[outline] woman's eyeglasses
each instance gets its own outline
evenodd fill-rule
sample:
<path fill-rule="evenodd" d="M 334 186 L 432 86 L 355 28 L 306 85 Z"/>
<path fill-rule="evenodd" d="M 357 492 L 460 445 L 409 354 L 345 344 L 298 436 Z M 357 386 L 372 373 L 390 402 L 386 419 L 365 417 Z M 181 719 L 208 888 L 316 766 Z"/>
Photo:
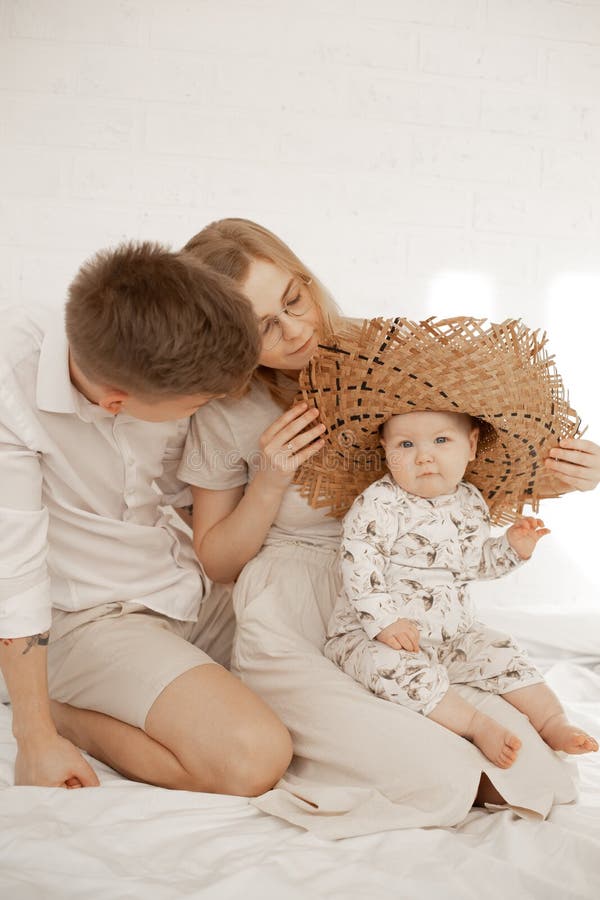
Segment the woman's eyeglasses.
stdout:
<path fill-rule="evenodd" d="M 313 279 L 300 275 L 297 283 L 293 284 L 288 298 L 283 305 L 280 313 L 276 316 L 272 316 L 265 319 L 259 324 L 259 332 L 262 340 L 264 350 L 271 350 L 279 343 L 283 336 L 283 329 L 281 321 L 284 314 L 294 318 L 300 317 L 309 311 L 313 301 L 308 288 Z"/>

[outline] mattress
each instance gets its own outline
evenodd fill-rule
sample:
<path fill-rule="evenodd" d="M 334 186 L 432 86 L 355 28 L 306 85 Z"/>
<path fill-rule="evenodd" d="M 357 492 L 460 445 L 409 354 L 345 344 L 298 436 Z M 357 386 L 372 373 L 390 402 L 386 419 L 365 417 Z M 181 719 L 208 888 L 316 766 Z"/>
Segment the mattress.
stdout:
<path fill-rule="evenodd" d="M 328 842 L 256 809 L 247 799 L 161 789 L 129 781 L 93 759 L 102 787 L 73 791 L 12 785 L 15 750 L 9 705 L 0 705 L 0 897 L 12 900 L 83 898 L 170 898 L 189 897 L 300 900 L 321 897 L 336 900 L 399 898 L 447 900 L 497 897 L 598 900 L 600 896 L 600 753 L 579 757 L 580 797 L 577 804 L 555 807 L 545 821 L 524 820 L 508 810 L 472 810 L 461 824 L 451 828 L 403 829 Z M 600 664 L 598 616 L 540 609 L 487 610 L 486 621 L 509 629 L 525 643 L 524 634 L 536 634 L 528 648 L 575 722 L 600 736 Z"/>

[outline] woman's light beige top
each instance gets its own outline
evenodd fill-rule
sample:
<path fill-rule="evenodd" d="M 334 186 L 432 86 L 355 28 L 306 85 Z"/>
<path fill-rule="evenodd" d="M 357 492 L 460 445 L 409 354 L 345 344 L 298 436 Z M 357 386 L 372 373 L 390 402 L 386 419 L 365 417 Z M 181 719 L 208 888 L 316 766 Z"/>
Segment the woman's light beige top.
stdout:
<path fill-rule="evenodd" d="M 263 465 L 259 448 L 259 440 L 262 434 L 283 412 L 264 384 L 255 381 L 247 394 L 240 399 L 227 398 L 213 401 L 199 409 L 192 419 L 181 463 L 178 472 L 178 477 L 187 483 L 212 490 L 224 490 L 244 485 L 252 481 Z M 322 545 L 338 546 L 341 532 L 339 521 L 328 517 L 324 510 L 311 509 L 294 484 L 285 492 L 276 518 L 265 540 L 265 544 L 290 540 Z"/>

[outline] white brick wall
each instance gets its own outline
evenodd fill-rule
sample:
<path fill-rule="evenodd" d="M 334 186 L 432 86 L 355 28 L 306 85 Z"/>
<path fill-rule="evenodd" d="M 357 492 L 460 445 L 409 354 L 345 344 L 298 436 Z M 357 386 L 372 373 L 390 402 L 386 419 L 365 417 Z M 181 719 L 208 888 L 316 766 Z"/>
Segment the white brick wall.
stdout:
<path fill-rule="evenodd" d="M 69 278 L 87 254 L 124 237 L 158 238 L 178 246 L 215 216 L 240 215 L 257 219 L 281 234 L 318 271 L 350 313 L 431 314 L 435 303 L 460 312 L 518 315 L 542 327 L 552 321 L 551 340 L 575 401 L 586 397 L 584 415 L 600 438 L 600 405 L 584 383 L 590 378 L 575 361 L 596 354 L 600 304 L 593 277 L 600 274 L 600 0 L 176 0 L 0 0 L 0 302 L 62 304 Z M 565 301 L 564 316 L 594 314 L 596 325 L 574 332 L 556 326 L 556 298 L 567 283 L 578 295 Z M 583 509 L 592 506 L 588 498 L 575 498 L 556 507 Z"/>
<path fill-rule="evenodd" d="M 7 273 L 16 272 L 17 302 L 62 302 L 64 263 L 73 270 L 85 254 L 124 235 L 153 236 L 178 244 L 214 215 L 251 215 L 282 232 L 316 266 L 349 311 L 420 311 L 432 279 L 443 270 L 473 268 L 484 271 L 492 281 L 498 315 L 517 302 L 523 315 L 540 319 L 556 256 L 568 242 L 570 270 L 590 269 L 599 235 L 600 55 L 600 0 L 312 0 L 298 4 L 289 0 L 107 0 L 1 0 L 0 5 L 0 183 L 2 202 L 0 243 Z M 54 249 L 64 262 L 35 281 L 28 261 L 32 251 Z M 0 292 L 11 297 L 16 285 L 6 273 Z"/>

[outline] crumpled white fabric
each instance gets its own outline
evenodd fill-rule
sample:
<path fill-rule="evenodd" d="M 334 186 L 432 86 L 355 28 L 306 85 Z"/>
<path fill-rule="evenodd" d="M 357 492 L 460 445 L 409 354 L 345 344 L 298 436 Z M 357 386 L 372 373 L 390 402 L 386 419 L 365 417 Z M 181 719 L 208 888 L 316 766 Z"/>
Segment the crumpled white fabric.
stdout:
<path fill-rule="evenodd" d="M 18 900 L 64 900 L 134 898 L 161 900 L 190 897 L 212 900 L 302 900 L 322 898 L 329 900 L 404 900 L 470 900 L 504 900 L 507 896 L 543 900 L 597 900 L 600 893 L 600 759 L 597 755 L 581 758 L 581 800 L 575 805 L 556 806 L 545 821 L 522 819 L 509 810 L 492 813 L 473 809 L 460 826 L 440 828 L 404 828 L 335 841 L 324 840 L 276 817 L 259 812 L 247 799 L 171 791 L 127 781 L 93 759 L 103 787 L 74 791 L 46 788 L 11 788 L 15 744 L 10 731 L 10 709 L 0 705 L 0 896 Z M 600 734 L 600 671 L 561 661 L 546 674 L 554 689 L 568 696 L 567 711 L 592 730 Z"/>

